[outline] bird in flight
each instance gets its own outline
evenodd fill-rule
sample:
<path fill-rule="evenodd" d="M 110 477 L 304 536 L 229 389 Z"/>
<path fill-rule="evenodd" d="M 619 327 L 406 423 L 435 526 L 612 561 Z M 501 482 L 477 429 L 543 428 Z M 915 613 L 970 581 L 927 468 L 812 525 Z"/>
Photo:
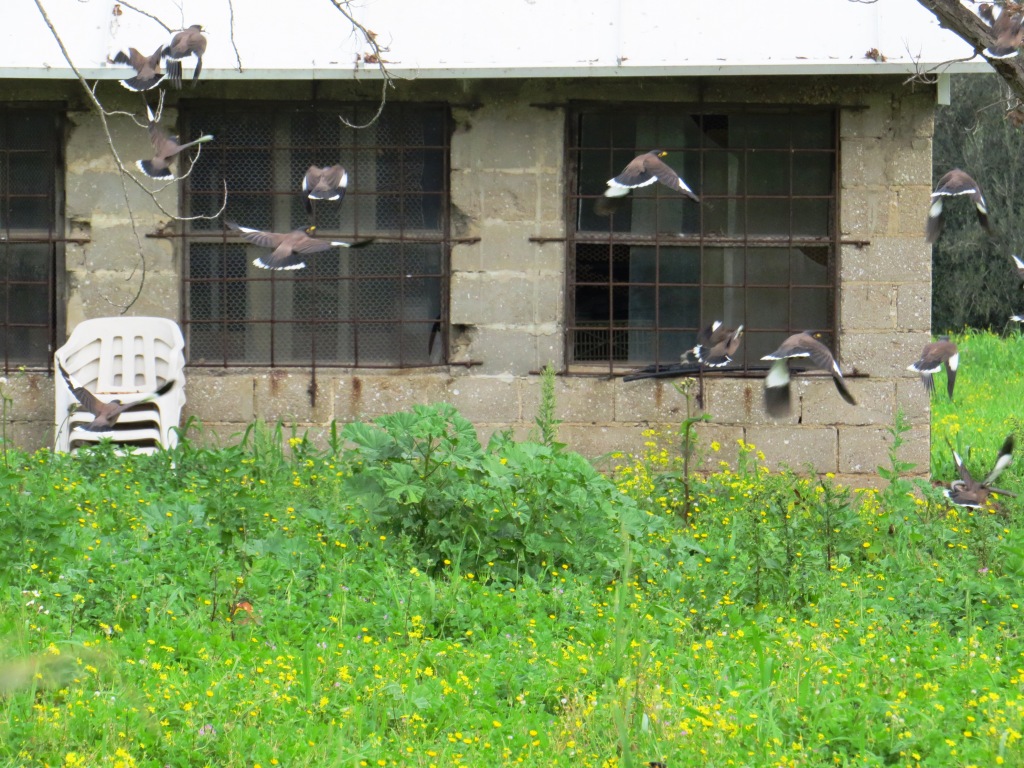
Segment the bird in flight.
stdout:
<path fill-rule="evenodd" d="M 959 478 L 951 483 L 949 489 L 944 490 L 944 495 L 955 505 L 981 509 L 990 493 L 1012 496 L 1016 494 L 990 486 L 1012 462 L 1012 454 L 1014 446 L 1014 438 L 1013 433 L 1007 437 L 999 451 L 996 461 L 990 473 L 983 481 L 979 482 L 972 477 L 958 453 L 951 448 Z"/>
<path fill-rule="evenodd" d="M 253 260 L 254 265 L 263 269 L 278 270 L 296 270 L 305 268 L 304 255 L 326 251 L 336 247 L 353 248 L 361 248 L 373 243 L 372 238 L 351 243 L 347 242 L 316 239 L 312 236 L 317 228 L 312 225 L 303 229 L 297 229 L 287 233 L 266 232 L 241 226 L 228 221 L 227 226 L 240 234 L 243 239 L 253 244 L 273 249 L 269 256 L 260 256 Z"/>
<path fill-rule="evenodd" d="M 149 90 L 155 87 L 166 77 L 160 70 L 160 64 L 163 47 L 159 47 L 152 56 L 146 57 L 134 48 L 129 48 L 127 53 L 120 51 L 115 55 L 112 61 L 118 64 L 127 64 L 136 70 L 136 76 L 119 81 L 126 88 L 136 92 Z"/>
<path fill-rule="evenodd" d="M 943 229 L 943 212 L 946 198 L 960 196 L 968 196 L 974 204 L 980 224 L 987 232 L 991 232 L 986 202 L 978 184 L 970 175 L 959 169 L 953 169 L 941 177 L 931 197 L 931 204 L 926 225 L 926 239 L 930 244 L 937 241 Z"/>
<path fill-rule="evenodd" d="M 787 416 L 791 413 L 790 380 L 790 360 L 803 358 L 813 367 L 830 373 L 841 397 L 852 406 L 857 404 L 855 400 L 847 388 L 841 371 L 829 349 L 809 332 L 805 331 L 790 336 L 781 344 L 777 350 L 761 358 L 773 362 L 766 378 L 764 394 L 766 410 L 773 417 Z"/>
<path fill-rule="evenodd" d="M 957 345 L 949 340 L 948 336 L 940 336 L 939 340 L 925 345 L 919 359 L 908 367 L 908 370 L 914 371 L 920 374 L 925 390 L 930 393 L 934 390 L 934 375 L 944 364 L 947 372 L 947 391 L 949 399 L 952 400 L 955 381 L 959 358 Z"/>
<path fill-rule="evenodd" d="M 75 380 L 65 369 L 62 364 L 58 363 L 59 370 L 67 385 L 84 410 L 94 416 L 94 421 L 80 428 L 93 432 L 110 432 L 123 412 L 141 403 L 149 402 L 168 393 L 176 384 L 175 380 L 169 380 L 157 390 L 139 399 L 124 403 L 117 399 L 106 402 L 101 401 L 91 392 Z"/>
<path fill-rule="evenodd" d="M 153 150 L 153 159 L 142 159 L 137 161 L 136 165 L 147 176 L 157 179 L 173 179 L 174 175 L 170 168 L 170 164 L 175 156 L 184 150 L 196 145 L 214 140 L 214 135 L 204 135 L 193 141 L 184 144 L 180 144 L 177 136 L 171 136 L 158 125 L 147 103 L 148 129 Z"/>
<path fill-rule="evenodd" d="M 175 88 L 180 89 L 182 85 L 182 59 L 193 54 L 197 60 L 193 73 L 192 82 L 194 86 L 197 82 L 202 69 L 202 57 L 207 47 L 207 40 L 202 33 L 203 27 L 197 24 L 174 34 L 169 44 L 162 51 L 162 55 L 169 60 L 167 64 L 168 77 Z"/>
<path fill-rule="evenodd" d="M 322 168 L 311 164 L 304 177 L 302 183 L 302 192 L 303 200 L 307 213 L 312 213 L 312 200 L 342 201 L 346 192 L 348 180 L 348 174 L 340 164 Z"/>
<path fill-rule="evenodd" d="M 693 200 L 699 202 L 699 198 L 671 167 L 661 159 L 669 153 L 661 150 L 652 150 L 646 153 L 639 155 L 629 162 L 620 174 L 607 181 L 607 188 L 603 196 L 614 198 L 626 196 L 631 190 L 659 182 L 670 188 L 683 194 Z"/>

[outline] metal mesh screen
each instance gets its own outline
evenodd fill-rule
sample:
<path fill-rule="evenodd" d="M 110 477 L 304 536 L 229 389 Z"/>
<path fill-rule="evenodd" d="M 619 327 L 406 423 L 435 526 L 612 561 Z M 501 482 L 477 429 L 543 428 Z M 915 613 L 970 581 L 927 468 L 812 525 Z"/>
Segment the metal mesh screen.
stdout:
<path fill-rule="evenodd" d="M 63 239 L 63 227 L 58 218 L 57 190 L 58 146 L 58 115 L 55 110 L 0 108 L 0 354 L 5 373 L 22 366 L 48 369 L 55 340 L 55 263 L 58 244 Z"/>
<path fill-rule="evenodd" d="M 573 114 L 568 166 L 573 174 L 568 212 L 570 220 L 567 361 L 606 367 L 677 363 L 681 352 L 693 346 L 699 329 L 717 319 L 731 327 L 746 326 L 735 368 L 761 367 L 760 357 L 774 349 L 784 334 L 807 329 L 821 331 L 830 345 L 835 322 L 835 263 L 838 250 L 837 201 L 838 158 L 837 117 L 834 109 L 749 108 L 711 113 L 678 106 L 646 106 L 579 108 Z M 657 183 L 641 188 L 614 202 L 602 197 L 607 183 L 637 155 L 655 148 L 669 152 L 665 160 L 701 198 L 698 204 Z"/>
<path fill-rule="evenodd" d="M 186 214 L 214 214 L 220 207 L 225 182 L 230 193 L 223 219 L 263 231 L 286 232 L 316 224 L 318 237 L 349 241 L 373 237 L 375 242 L 362 249 L 338 249 L 306 256 L 306 269 L 274 273 L 251 265 L 252 259 L 269 251 L 240 241 L 217 220 L 191 221 L 187 234 L 186 320 L 190 365 L 415 367 L 442 363 L 443 343 L 431 343 L 432 331 L 445 314 L 449 247 L 448 204 L 449 120 L 446 106 L 391 104 L 370 128 L 356 130 L 341 124 L 338 114 L 355 123 L 367 121 L 377 107 L 342 104 L 318 107 L 282 105 L 237 108 L 196 104 L 182 109 L 189 136 L 212 132 L 217 139 L 205 146 L 185 185 Z M 344 165 L 349 183 L 342 203 L 317 201 L 310 216 L 298 191 L 308 166 Z"/>

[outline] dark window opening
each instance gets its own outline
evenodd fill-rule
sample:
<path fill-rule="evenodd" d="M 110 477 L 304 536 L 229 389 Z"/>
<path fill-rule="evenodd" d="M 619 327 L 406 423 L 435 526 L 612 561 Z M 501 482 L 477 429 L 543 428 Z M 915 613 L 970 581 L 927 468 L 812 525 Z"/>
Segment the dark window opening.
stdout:
<path fill-rule="evenodd" d="M 50 369 L 56 329 L 55 282 L 57 255 L 64 237 L 60 206 L 62 196 L 59 190 L 59 113 L 54 109 L 9 107 L 0 109 L 0 352 L 4 373 L 21 368 Z"/>
<path fill-rule="evenodd" d="M 747 108 L 710 113 L 678 107 L 645 105 L 631 108 L 580 108 L 573 114 L 569 153 L 571 226 L 569 240 L 567 362 L 585 367 L 598 364 L 608 369 L 677 363 L 682 352 L 694 345 L 698 330 L 716 319 L 746 330 L 734 367 L 738 370 L 763 367 L 760 359 L 790 333 L 803 330 L 821 331 L 831 344 L 835 325 L 835 267 L 838 250 L 837 204 L 838 162 L 835 109 Z M 635 156 L 651 149 L 667 150 L 665 160 L 702 199 L 699 204 L 659 184 L 641 188 L 610 204 L 602 196 L 608 182 Z"/>
<path fill-rule="evenodd" d="M 349 129 L 337 118 L 341 113 L 354 123 L 366 122 L 377 107 L 347 104 L 238 106 L 194 104 L 183 107 L 186 136 L 211 132 L 217 139 L 205 146 L 185 185 L 185 215 L 214 214 L 221 205 L 224 183 L 228 188 L 228 205 L 221 219 L 190 221 L 186 234 L 185 323 L 190 365 L 417 367 L 442 364 L 445 344 L 430 341 L 436 323 L 446 328 L 449 253 L 448 182 L 450 128 L 447 108 L 441 105 L 389 104 L 379 119 L 367 129 Z M 303 270 L 272 272 L 252 265 L 253 258 L 269 250 L 245 243 L 222 228 L 222 220 L 265 231 L 286 232 L 315 224 L 317 238 L 350 241 L 374 238 L 372 245 L 358 249 L 338 248 L 308 256 Z M 348 187 L 342 202 L 317 202 L 310 217 L 298 190 L 308 166 L 342 164 L 348 172 Z"/>

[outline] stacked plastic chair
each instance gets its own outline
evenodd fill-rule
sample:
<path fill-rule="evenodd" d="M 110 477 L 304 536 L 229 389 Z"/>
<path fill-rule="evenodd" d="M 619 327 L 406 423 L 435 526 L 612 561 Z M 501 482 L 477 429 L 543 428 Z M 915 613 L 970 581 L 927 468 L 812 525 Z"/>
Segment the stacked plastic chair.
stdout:
<path fill-rule="evenodd" d="M 179 384 L 165 394 L 122 413 L 111 433 L 90 432 L 80 428 L 93 420 L 91 415 L 79 409 L 77 400 L 58 372 L 55 376 L 55 447 L 56 451 L 71 452 L 82 446 L 109 439 L 131 451 L 149 453 L 176 445 L 178 427 L 184 402 L 184 341 L 180 328 L 172 319 L 154 317 L 111 317 L 87 320 L 77 325 L 66 343 L 54 355 L 54 371 L 60 364 L 79 383 L 105 402 L 115 399 L 127 403 L 153 393 L 168 380 L 175 379 Z"/>

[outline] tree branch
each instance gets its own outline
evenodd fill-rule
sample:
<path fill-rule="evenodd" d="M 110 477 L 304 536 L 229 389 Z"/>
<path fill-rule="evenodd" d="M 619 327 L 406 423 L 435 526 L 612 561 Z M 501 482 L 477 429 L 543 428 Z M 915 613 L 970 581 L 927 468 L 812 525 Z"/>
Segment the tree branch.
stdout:
<path fill-rule="evenodd" d="M 991 28 L 985 21 L 958 0 L 917 0 L 920 4 L 930 11 L 939 21 L 941 25 L 953 32 L 974 48 L 976 53 L 984 58 L 1007 84 L 1016 98 L 1024 103 L 1024 67 L 1019 56 L 1008 58 L 994 58 L 988 55 L 985 50 L 993 41 Z"/>
<path fill-rule="evenodd" d="M 339 119 L 347 128 L 360 129 L 366 128 L 373 124 L 381 115 L 385 106 L 388 87 L 393 87 L 393 79 L 386 66 L 386 61 L 383 56 L 389 49 L 379 45 L 376 39 L 377 35 L 356 20 L 349 10 L 349 0 L 328 0 L 349 22 L 356 29 L 360 32 L 371 51 L 370 55 L 362 58 L 367 63 L 376 64 L 382 76 L 382 83 L 381 96 L 378 108 L 373 116 L 364 124 L 359 125 L 351 123 L 340 115 Z"/>

